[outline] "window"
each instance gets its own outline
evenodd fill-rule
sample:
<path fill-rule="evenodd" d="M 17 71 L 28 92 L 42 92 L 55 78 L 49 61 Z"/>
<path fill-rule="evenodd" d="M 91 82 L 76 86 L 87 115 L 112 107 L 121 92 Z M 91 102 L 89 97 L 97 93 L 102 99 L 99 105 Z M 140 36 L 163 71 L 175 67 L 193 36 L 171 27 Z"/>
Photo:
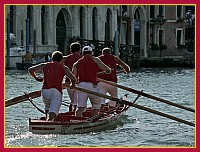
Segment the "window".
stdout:
<path fill-rule="evenodd" d="M 84 9 L 82 6 L 80 9 L 80 38 L 84 38 Z"/>
<path fill-rule="evenodd" d="M 182 6 L 181 5 L 177 5 L 177 9 L 176 13 L 178 14 L 176 14 L 177 16 L 175 17 L 180 18 L 182 17 Z"/>
<path fill-rule="evenodd" d="M 179 29 L 176 30 L 176 39 L 177 43 L 176 41 L 177 45 L 176 43 L 177 47 L 183 44 L 182 40 L 183 36 L 183 30 L 179 28 Z"/>
<path fill-rule="evenodd" d="M 41 11 L 41 24 L 42 38 L 42 43 L 43 45 L 47 44 L 47 12 L 46 14 L 47 10 L 45 9 L 48 9 L 44 6 L 42 6 Z"/>
<path fill-rule="evenodd" d="M 105 28 L 106 26 L 105 31 L 106 29 L 105 33 L 105 37 L 106 41 L 110 41 L 111 39 L 111 10 L 109 9 L 108 8 L 107 13 L 106 19 Z"/>
<path fill-rule="evenodd" d="M 163 16 L 164 14 L 164 10 L 162 9 L 164 9 L 162 5 L 159 5 L 158 16 Z"/>
<path fill-rule="evenodd" d="M 162 46 L 163 44 L 163 30 L 159 30 L 159 46 Z"/>
<path fill-rule="evenodd" d="M 150 7 L 150 18 L 154 18 L 155 16 L 155 7 L 156 6 L 152 5 Z"/>
<path fill-rule="evenodd" d="M 134 15 L 134 19 L 136 20 L 140 20 L 140 16 L 139 9 L 137 8 Z"/>
<path fill-rule="evenodd" d="M 122 16 L 127 16 L 128 15 L 127 12 L 127 5 L 122 5 Z"/>
<path fill-rule="evenodd" d="M 33 18 L 33 6 L 27 6 L 27 17 L 28 21 L 27 19 L 28 24 L 27 22 L 28 26 L 28 31 L 27 31 L 29 36 L 29 40 L 28 45 L 29 43 L 32 44 L 32 36 L 31 38 L 32 34 L 32 31 L 31 33 L 32 28 Z"/>
<path fill-rule="evenodd" d="M 16 11 L 16 6 L 11 5 L 10 8 L 10 15 L 9 13 L 10 17 L 10 33 L 14 33 L 14 20 L 16 13 L 15 15 Z"/>
<path fill-rule="evenodd" d="M 97 20 L 98 22 L 97 15 L 97 9 L 98 8 L 94 7 L 92 13 L 92 28 L 93 40 L 97 40 L 98 38 L 97 33 L 98 35 L 98 28 L 97 27 L 98 25 Z"/>

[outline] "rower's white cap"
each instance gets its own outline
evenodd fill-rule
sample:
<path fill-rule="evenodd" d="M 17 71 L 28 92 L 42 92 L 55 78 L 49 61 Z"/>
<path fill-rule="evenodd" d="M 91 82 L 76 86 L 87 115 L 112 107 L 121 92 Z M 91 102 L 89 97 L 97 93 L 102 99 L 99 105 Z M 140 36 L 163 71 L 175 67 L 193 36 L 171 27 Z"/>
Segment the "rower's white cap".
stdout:
<path fill-rule="evenodd" d="M 93 47 L 88 46 L 84 46 L 82 50 L 82 54 L 84 52 L 89 52 L 93 51 L 92 48 Z"/>

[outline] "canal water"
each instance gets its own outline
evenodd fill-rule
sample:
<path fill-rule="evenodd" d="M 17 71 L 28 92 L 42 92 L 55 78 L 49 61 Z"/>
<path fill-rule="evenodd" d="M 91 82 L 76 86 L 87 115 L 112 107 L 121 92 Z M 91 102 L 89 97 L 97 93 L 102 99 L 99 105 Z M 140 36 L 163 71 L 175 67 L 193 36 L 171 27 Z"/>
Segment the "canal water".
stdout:
<path fill-rule="evenodd" d="M 8 147 L 82 147 L 150 147 L 196 147 L 195 138 L 195 128 L 191 126 L 141 110 L 132 107 L 126 112 L 127 118 L 124 125 L 112 130 L 106 130 L 101 132 L 70 135 L 41 135 L 29 133 L 28 124 L 28 118 L 35 118 L 41 116 L 41 113 L 31 105 L 29 101 L 27 101 L 5 108 L 5 146 Z M 143 90 L 143 92 L 156 96 L 187 107 L 194 108 L 195 102 L 195 70 L 193 69 L 167 68 L 169 69 L 142 69 L 132 72 L 127 75 L 123 74 L 118 74 L 119 84 L 138 90 Z M 41 83 L 37 82 L 25 71 L 11 70 L 7 70 L 5 77 L 6 78 L 5 85 L 6 99 L 10 99 L 17 96 L 21 95 L 25 92 L 30 92 L 41 89 Z M 163 112 L 194 123 L 195 116 L 194 113 L 144 97 L 140 97 L 136 103 L 143 106 Z M 135 94 L 119 89 L 119 97 L 123 97 L 124 94 L 129 93 L 128 97 L 131 102 L 136 96 Z M 40 97 L 33 100 L 42 109 L 43 105 Z M 69 102 L 69 98 L 65 90 L 63 100 Z M 61 107 L 61 112 L 65 112 L 68 108 L 64 106 Z"/>

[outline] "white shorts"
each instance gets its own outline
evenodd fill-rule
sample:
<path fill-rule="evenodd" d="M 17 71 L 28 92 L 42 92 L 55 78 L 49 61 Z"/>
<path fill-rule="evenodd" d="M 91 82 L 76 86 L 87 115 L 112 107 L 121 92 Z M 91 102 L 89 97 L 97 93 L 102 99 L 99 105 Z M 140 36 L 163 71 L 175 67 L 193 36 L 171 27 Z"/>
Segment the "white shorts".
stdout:
<path fill-rule="evenodd" d="M 87 102 L 88 98 L 89 98 L 92 105 L 92 109 L 100 109 L 101 105 L 101 98 L 97 96 L 96 96 L 86 93 L 78 91 L 78 107 L 87 107 Z M 86 89 L 91 91 L 98 92 L 99 94 L 99 90 L 98 85 L 93 85 L 92 83 L 86 82 L 83 82 L 79 83 L 78 87 Z"/>
<path fill-rule="evenodd" d="M 71 101 L 72 102 L 69 104 L 73 105 L 77 105 L 77 99 L 78 101 L 77 97 L 78 99 L 77 95 L 77 91 L 74 89 L 67 88 L 67 90 L 69 97 Z"/>
<path fill-rule="evenodd" d="M 107 93 L 111 94 L 109 95 L 113 97 L 118 97 L 117 92 L 117 87 L 111 85 L 101 82 L 98 83 L 100 93 L 106 95 Z M 116 105 L 116 102 L 111 100 L 109 100 L 109 105 L 113 107 Z M 101 104 L 105 104 L 106 99 L 105 98 L 101 98 Z"/>
<path fill-rule="evenodd" d="M 62 95 L 57 89 L 53 88 L 49 89 L 43 89 L 42 91 L 43 101 L 45 105 L 45 110 L 49 110 L 49 112 L 57 113 L 56 114 L 56 115 L 58 114 L 61 106 L 62 99 Z"/>

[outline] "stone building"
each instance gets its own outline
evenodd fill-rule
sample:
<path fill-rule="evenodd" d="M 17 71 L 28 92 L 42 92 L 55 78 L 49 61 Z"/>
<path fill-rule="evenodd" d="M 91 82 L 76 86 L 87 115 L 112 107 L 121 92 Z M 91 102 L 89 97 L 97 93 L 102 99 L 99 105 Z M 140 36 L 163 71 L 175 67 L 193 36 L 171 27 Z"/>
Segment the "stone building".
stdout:
<path fill-rule="evenodd" d="M 17 44 L 25 46 L 30 51 L 34 54 L 51 52 L 55 50 L 61 50 L 65 55 L 69 53 L 69 45 L 72 41 L 79 40 L 82 45 L 89 43 L 93 45 L 95 49 L 96 55 L 100 54 L 101 48 L 104 46 L 112 47 L 114 53 L 119 56 L 124 60 L 131 63 L 134 60 L 156 57 L 160 58 L 173 56 L 183 56 L 187 53 L 185 37 L 185 30 L 186 26 L 185 22 L 186 6 L 180 5 L 6 5 L 6 17 L 10 17 L 10 32 L 15 34 L 17 39 Z"/>

